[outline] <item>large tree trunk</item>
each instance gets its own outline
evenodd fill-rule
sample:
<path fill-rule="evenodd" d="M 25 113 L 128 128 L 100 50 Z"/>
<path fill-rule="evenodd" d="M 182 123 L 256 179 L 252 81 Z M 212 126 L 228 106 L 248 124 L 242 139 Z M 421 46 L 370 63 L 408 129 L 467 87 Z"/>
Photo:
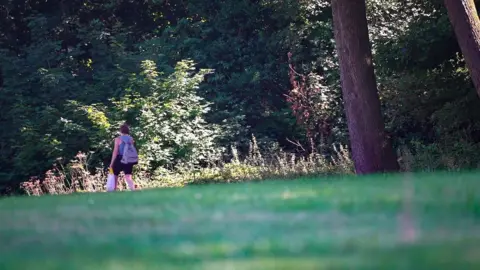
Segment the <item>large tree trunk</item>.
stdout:
<path fill-rule="evenodd" d="M 386 135 L 378 94 L 372 59 L 370 43 L 368 35 L 365 0 L 332 0 L 335 40 L 339 58 L 342 89 L 352 151 L 352 156 L 357 174 L 364 174 L 380 172 L 395 171 L 399 169 L 395 154 Z"/>
<path fill-rule="evenodd" d="M 448 11 L 448 15 L 455 32 L 459 44 L 471 76 L 473 83 L 478 95 L 480 96 L 480 22 L 475 5 L 474 0 L 445 0 L 444 2 Z"/>

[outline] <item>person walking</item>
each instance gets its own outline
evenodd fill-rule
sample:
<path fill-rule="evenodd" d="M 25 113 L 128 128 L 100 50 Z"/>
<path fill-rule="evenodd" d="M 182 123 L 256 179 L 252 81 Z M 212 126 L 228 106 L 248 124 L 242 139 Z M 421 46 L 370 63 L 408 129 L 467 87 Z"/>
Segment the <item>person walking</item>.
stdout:
<path fill-rule="evenodd" d="M 123 171 L 125 175 L 125 180 L 130 191 L 135 190 L 135 186 L 133 182 L 132 176 L 133 166 L 137 163 L 123 163 L 122 160 L 125 148 L 129 144 L 134 145 L 134 139 L 130 135 L 130 131 L 129 126 L 125 123 L 120 126 L 120 136 L 114 139 L 114 147 L 113 151 L 110 165 L 110 169 L 113 173 L 115 177 L 115 184 L 112 190 L 108 190 L 111 191 L 116 190 L 118 183 L 118 175 Z"/>

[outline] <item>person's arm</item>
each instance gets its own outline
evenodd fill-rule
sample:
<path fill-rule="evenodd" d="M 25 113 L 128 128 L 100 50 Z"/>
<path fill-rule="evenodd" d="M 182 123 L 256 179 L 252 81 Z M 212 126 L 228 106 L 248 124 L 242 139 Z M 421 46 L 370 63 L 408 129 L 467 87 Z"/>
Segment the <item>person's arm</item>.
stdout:
<path fill-rule="evenodd" d="M 114 147 L 111 160 L 110 167 L 111 168 L 112 168 L 116 157 L 117 157 L 118 153 L 118 148 L 119 142 L 118 144 L 119 139 L 117 137 L 114 141 Z"/>

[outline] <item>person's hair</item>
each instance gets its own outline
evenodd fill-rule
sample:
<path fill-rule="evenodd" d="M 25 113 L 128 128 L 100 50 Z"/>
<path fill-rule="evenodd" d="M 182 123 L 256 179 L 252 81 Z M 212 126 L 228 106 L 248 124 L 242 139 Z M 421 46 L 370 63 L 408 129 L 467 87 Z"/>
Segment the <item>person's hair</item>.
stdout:
<path fill-rule="evenodd" d="M 130 130 L 128 125 L 125 123 L 121 125 L 119 130 L 120 130 L 121 133 L 126 134 L 130 134 Z"/>

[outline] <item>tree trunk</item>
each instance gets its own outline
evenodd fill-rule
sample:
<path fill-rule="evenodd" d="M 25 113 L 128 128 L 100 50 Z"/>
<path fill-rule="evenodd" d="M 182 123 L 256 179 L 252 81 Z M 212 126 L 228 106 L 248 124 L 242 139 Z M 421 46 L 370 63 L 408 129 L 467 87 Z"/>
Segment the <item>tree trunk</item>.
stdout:
<path fill-rule="evenodd" d="M 399 169 L 396 156 L 386 135 L 377 89 L 367 25 L 365 0 L 332 0 L 334 31 L 337 50 L 339 59 L 342 91 L 348 126 L 352 152 L 352 156 L 357 174 L 365 174 L 381 172 L 395 171 Z"/>
<path fill-rule="evenodd" d="M 453 26 L 457 39 L 471 76 L 473 83 L 478 95 L 480 96 L 480 22 L 475 5 L 474 0 L 445 0 L 444 2 L 447 9 L 450 21 Z"/>

